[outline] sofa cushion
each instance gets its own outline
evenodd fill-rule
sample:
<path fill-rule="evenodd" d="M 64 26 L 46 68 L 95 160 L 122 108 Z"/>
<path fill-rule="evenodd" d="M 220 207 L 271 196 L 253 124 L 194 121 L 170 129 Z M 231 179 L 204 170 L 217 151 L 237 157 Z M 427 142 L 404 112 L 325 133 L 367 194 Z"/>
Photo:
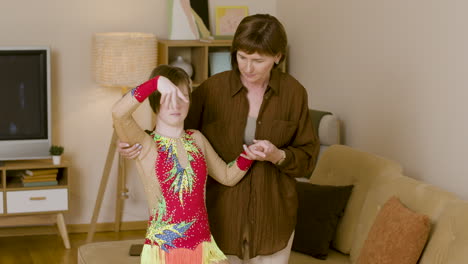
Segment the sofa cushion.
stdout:
<path fill-rule="evenodd" d="M 310 183 L 325 185 L 354 185 L 353 190 L 342 218 L 337 227 L 335 238 L 333 240 L 333 246 L 342 253 L 349 254 L 354 243 L 357 228 L 363 204 L 367 195 L 370 185 L 377 181 L 386 180 L 382 178 L 392 177 L 400 174 L 402 169 L 400 165 L 392 161 L 361 151 L 342 145 L 334 145 L 325 150 L 319 161 L 310 179 Z"/>
<path fill-rule="evenodd" d="M 337 116 L 333 114 L 329 114 L 331 115 L 326 115 L 322 117 L 319 127 L 318 134 L 320 141 L 321 145 L 331 146 L 332 145 L 336 144 L 340 144 L 340 122 Z"/>
<path fill-rule="evenodd" d="M 326 259 L 329 250 L 330 244 L 334 236 L 336 227 L 346 205 L 352 190 L 353 186 L 335 186 L 317 185 L 304 182 L 297 182 L 298 204 L 297 222 L 295 230 L 295 234 L 292 247 L 293 250 L 307 254 L 320 259 Z"/>
<path fill-rule="evenodd" d="M 430 220 L 428 216 L 416 213 L 404 206 L 396 196 L 392 196 L 384 205 L 377 216 L 368 235 L 360 254 L 357 263 L 360 264 L 370 264 L 374 263 L 385 264 L 391 264 L 395 263 L 404 264 L 416 264 L 420 256 L 428 237 L 430 229 Z"/>

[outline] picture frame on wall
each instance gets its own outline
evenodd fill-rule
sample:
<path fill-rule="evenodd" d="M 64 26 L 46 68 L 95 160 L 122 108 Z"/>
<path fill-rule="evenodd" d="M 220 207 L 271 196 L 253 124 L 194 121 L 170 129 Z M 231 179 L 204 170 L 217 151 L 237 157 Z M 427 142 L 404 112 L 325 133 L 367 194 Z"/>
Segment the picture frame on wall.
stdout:
<path fill-rule="evenodd" d="M 231 39 L 234 35 L 236 29 L 240 22 L 244 17 L 248 16 L 248 6 L 217 6 L 215 10 L 215 38 L 220 39 Z"/>

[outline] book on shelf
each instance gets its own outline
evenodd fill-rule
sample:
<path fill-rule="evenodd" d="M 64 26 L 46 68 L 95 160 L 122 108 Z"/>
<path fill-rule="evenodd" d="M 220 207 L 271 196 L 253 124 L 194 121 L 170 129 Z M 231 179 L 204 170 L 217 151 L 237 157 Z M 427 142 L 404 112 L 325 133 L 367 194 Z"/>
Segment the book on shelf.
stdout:
<path fill-rule="evenodd" d="M 58 185 L 58 181 L 54 180 L 56 181 L 50 181 L 34 182 L 23 182 L 23 186 L 26 187 L 31 187 L 48 186 L 53 186 Z"/>
<path fill-rule="evenodd" d="M 22 182 L 39 182 L 50 181 L 54 181 L 57 179 L 57 175 L 51 174 L 53 175 L 47 175 L 46 177 L 42 176 L 24 176 L 21 178 Z"/>
<path fill-rule="evenodd" d="M 57 174 L 59 170 L 57 169 L 32 169 L 30 170 L 25 170 L 25 174 L 31 176 L 45 175 L 50 174 Z"/>
<path fill-rule="evenodd" d="M 49 179 L 55 180 L 57 178 L 57 174 L 53 174 L 37 175 L 31 176 L 24 174 L 21 176 L 23 180 L 34 180 L 32 179 L 38 180 L 42 179 L 51 180 Z"/>

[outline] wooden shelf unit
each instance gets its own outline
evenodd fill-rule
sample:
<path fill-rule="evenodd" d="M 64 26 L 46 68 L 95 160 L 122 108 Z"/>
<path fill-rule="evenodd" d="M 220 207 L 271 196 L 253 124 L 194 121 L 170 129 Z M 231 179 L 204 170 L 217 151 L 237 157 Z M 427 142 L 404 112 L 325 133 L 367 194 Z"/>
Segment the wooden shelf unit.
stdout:
<path fill-rule="evenodd" d="M 65 161 L 58 165 L 54 165 L 50 159 L 39 160 L 4 161 L 0 166 L 0 226 L 5 227 L 35 225 L 52 224 L 57 224 L 60 233 L 64 242 L 65 248 L 70 248 L 66 227 L 62 213 L 69 211 L 69 164 Z M 33 169 L 54 169 L 58 169 L 57 180 L 59 185 L 48 186 L 24 187 L 19 176 L 26 170 Z"/>
<path fill-rule="evenodd" d="M 230 40 L 214 40 L 210 41 L 190 40 L 158 40 L 158 45 L 157 49 L 158 55 L 158 65 L 164 64 L 168 64 L 177 58 L 177 56 L 182 56 L 184 60 L 192 64 L 193 70 L 193 74 L 192 79 L 194 88 L 198 86 L 209 77 L 209 53 L 217 51 L 229 51 L 232 41 Z"/>

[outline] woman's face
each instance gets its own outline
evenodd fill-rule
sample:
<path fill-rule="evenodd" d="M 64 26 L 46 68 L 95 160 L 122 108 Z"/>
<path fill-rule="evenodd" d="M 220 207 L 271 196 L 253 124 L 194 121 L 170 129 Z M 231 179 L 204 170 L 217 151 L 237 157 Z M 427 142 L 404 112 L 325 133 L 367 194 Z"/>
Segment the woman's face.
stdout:
<path fill-rule="evenodd" d="M 184 121 L 188 113 L 190 103 L 186 102 L 181 99 L 177 97 L 177 108 L 173 109 L 169 109 L 169 102 L 167 101 L 160 105 L 160 109 L 157 115 L 159 123 L 161 121 L 167 125 L 172 126 L 179 126 L 184 124 Z M 179 88 L 183 93 L 186 98 L 189 98 L 189 91 L 188 87 L 184 85 L 185 86 L 179 86 Z"/>
<path fill-rule="evenodd" d="M 265 55 L 258 54 L 257 52 L 250 54 L 240 50 L 238 50 L 236 55 L 238 64 L 239 70 L 243 79 L 250 83 L 264 82 L 269 80 L 270 72 L 273 67 L 274 63 L 281 58 L 280 54 L 275 56 Z"/>

